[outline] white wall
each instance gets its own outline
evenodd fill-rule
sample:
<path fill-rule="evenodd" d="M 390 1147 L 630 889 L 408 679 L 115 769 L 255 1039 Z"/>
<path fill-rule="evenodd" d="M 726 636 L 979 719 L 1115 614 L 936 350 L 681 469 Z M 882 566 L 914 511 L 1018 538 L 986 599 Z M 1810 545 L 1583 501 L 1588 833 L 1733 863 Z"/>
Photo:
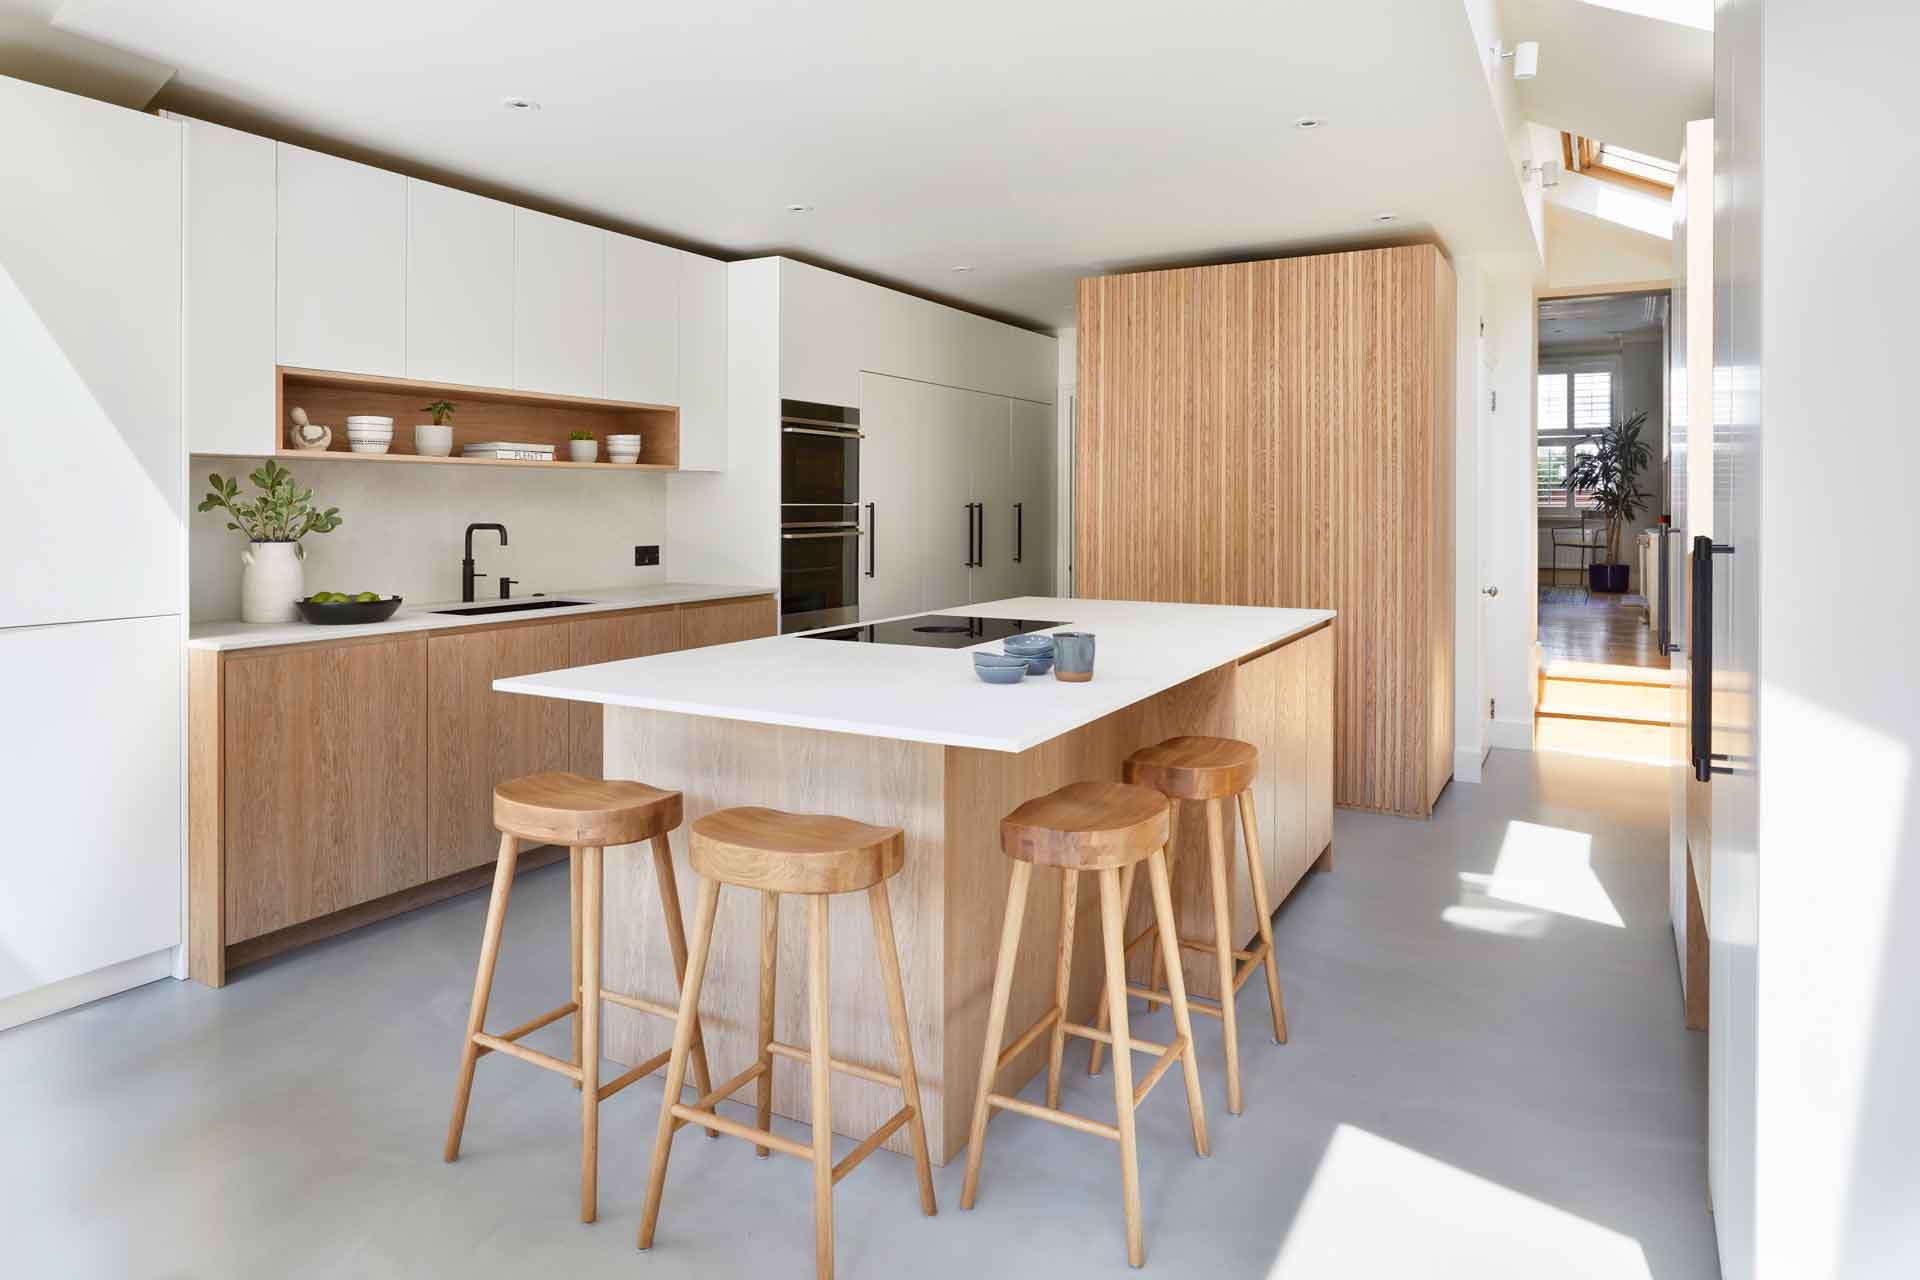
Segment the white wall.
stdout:
<path fill-rule="evenodd" d="M 1664 238 L 1573 211 L 1554 203 L 1546 207 L 1548 290 L 1564 291 L 1653 282 L 1663 285 L 1671 281 L 1671 237 Z"/>
<path fill-rule="evenodd" d="M 635 568 L 633 546 L 666 543 L 667 528 L 664 476 L 656 474 L 614 474 L 558 469 L 548 475 L 523 468 L 409 466 L 303 461 L 278 459 L 314 492 L 317 505 L 339 507 L 344 523 L 332 533 L 308 535 L 305 580 L 308 589 L 397 593 L 413 604 L 458 600 L 464 529 L 471 522 L 496 521 L 507 525 L 511 543 L 502 549 L 491 532 L 475 534 L 475 559 L 482 574 L 475 597 L 496 598 L 500 573 L 517 578 L 514 595 L 641 584 L 668 579 L 709 580 L 676 567 L 664 544 L 661 567 Z M 238 617 L 243 535 L 226 530 L 223 511 L 190 515 L 190 609 L 194 622 Z M 208 472 L 238 477 L 243 491 L 252 489 L 244 477 L 262 463 L 259 459 L 197 457 L 192 460 L 190 498 L 195 504 L 205 492 Z M 771 584 L 771 578 L 743 585 Z"/>
<path fill-rule="evenodd" d="M 1455 745 L 1453 772 L 1455 782 L 1479 782 L 1488 745 L 1486 642 L 1487 613 L 1492 603 L 1482 592 L 1487 583 L 1485 553 L 1482 543 L 1484 441 L 1491 428 L 1492 371 L 1487 360 L 1487 340 L 1483 332 L 1487 310 L 1486 266 L 1480 259 L 1469 256 L 1454 261 L 1456 285 L 1455 526 Z"/>

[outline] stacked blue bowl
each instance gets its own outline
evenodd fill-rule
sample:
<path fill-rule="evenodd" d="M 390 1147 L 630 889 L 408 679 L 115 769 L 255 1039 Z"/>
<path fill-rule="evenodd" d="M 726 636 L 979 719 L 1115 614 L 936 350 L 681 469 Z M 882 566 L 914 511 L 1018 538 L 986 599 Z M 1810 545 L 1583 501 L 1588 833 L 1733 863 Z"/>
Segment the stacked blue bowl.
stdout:
<path fill-rule="evenodd" d="M 1054 659 L 1054 641 L 1052 636 L 1044 634 L 1020 634 L 1008 638 L 1002 643 L 1006 656 L 1022 658 L 1027 662 L 1027 673 L 1033 675 L 1045 675 L 1051 670 Z"/>
<path fill-rule="evenodd" d="M 1025 678 L 1029 670 L 1029 663 L 1021 657 L 977 651 L 972 654 L 975 673 L 982 681 L 993 684 L 1016 684 Z"/>

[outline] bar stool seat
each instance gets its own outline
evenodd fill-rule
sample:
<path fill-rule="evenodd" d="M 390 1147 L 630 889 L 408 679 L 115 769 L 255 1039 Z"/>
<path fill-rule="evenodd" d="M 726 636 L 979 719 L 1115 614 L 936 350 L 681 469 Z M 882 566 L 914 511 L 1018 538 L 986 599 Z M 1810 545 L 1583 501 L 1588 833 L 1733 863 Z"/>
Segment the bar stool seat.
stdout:
<path fill-rule="evenodd" d="M 604 847 L 637 843 L 680 827 L 683 815 L 681 794 L 634 781 L 592 779 L 568 772 L 551 771 L 528 775 L 497 785 L 494 791 L 494 821 L 497 829 L 522 839 L 570 847 Z"/>
<path fill-rule="evenodd" d="M 706 814 L 691 823 L 690 863 L 701 878 L 692 945 L 683 982 L 638 1243 L 643 1251 L 653 1245 L 673 1136 L 691 1122 L 752 1142 L 762 1158 L 774 1150 L 812 1162 L 817 1278 L 831 1280 L 834 1268 L 833 1186 L 904 1125 L 909 1132 L 923 1213 L 937 1213 L 919 1088 L 886 882 L 904 866 L 904 831 L 827 815 L 794 814 L 763 807 L 737 807 Z M 754 1064 L 689 1105 L 679 1100 L 697 1030 L 697 1010 L 723 884 L 756 890 L 761 894 L 758 1056 Z M 866 892 L 896 1053 L 897 1073 L 838 1059 L 831 1055 L 829 1017 L 829 899 L 832 894 Z M 773 1037 L 781 894 L 799 894 L 807 899 L 809 1046 L 786 1044 Z M 831 1073 L 837 1071 L 900 1091 L 903 1106 L 837 1164 L 832 1159 Z M 772 1071 L 775 1056 L 809 1065 L 811 1142 L 804 1144 L 771 1132 Z M 756 1124 L 748 1125 L 718 1114 L 717 1104 L 757 1081 Z"/>
<path fill-rule="evenodd" d="M 1259 756 L 1253 744 L 1231 739 L 1202 736 L 1179 736 L 1136 750 L 1124 762 L 1123 775 L 1128 782 L 1151 788 L 1169 800 L 1170 828 L 1176 831 L 1179 803 L 1196 802 L 1204 806 L 1207 835 L 1208 872 L 1214 931 L 1212 940 L 1177 939 L 1177 945 L 1164 947 L 1151 926 L 1127 941 L 1123 951 L 1129 957 L 1142 942 L 1153 947 L 1149 986 L 1128 985 L 1130 994 L 1144 998 L 1150 1010 L 1168 1001 L 1169 993 L 1161 990 L 1161 975 L 1169 957 L 1173 958 L 1168 970 L 1181 968 L 1183 951 L 1207 954 L 1215 960 L 1222 989 L 1218 1002 L 1190 996 L 1190 1009 L 1222 1021 L 1229 1113 L 1239 1115 L 1243 1108 L 1235 995 L 1257 970 L 1265 973 L 1275 1043 L 1286 1043 L 1287 1030 L 1274 953 L 1271 918 L 1251 787 L 1258 774 Z M 1243 829 L 1258 940 L 1250 950 L 1235 949 L 1231 936 L 1230 834 L 1222 822 L 1221 804 L 1236 799 Z M 1096 1041 L 1089 1053 L 1089 1074 L 1100 1071 L 1102 1045 Z M 1128 871 L 1121 885 L 1122 900 L 1129 903 L 1134 877 Z"/>
<path fill-rule="evenodd" d="M 450 1163 L 459 1157 L 476 1064 L 480 1057 L 498 1052 L 570 1078 L 581 1091 L 580 1220 L 591 1223 L 597 1217 L 598 1111 L 600 1102 L 668 1063 L 667 1051 L 636 1065 L 604 1085 L 600 1084 L 600 1016 L 603 1001 L 657 1016 L 676 1018 L 675 1008 L 604 988 L 601 983 L 604 848 L 650 841 L 669 947 L 677 976 L 685 973 L 687 949 L 667 834 L 683 822 L 682 794 L 637 782 L 595 779 L 553 770 L 498 783 L 494 791 L 494 817 L 501 841 L 443 1158 Z M 567 846 L 570 855 L 572 1000 L 511 1030 L 493 1035 L 484 1026 L 521 841 Z M 569 1015 L 572 1020 L 571 1061 L 520 1044 L 525 1036 Z M 696 1085 L 704 1091 L 710 1081 L 703 1042 L 695 1027 L 690 1044 Z"/>
<path fill-rule="evenodd" d="M 1013 864 L 974 1105 L 961 1205 L 970 1210 L 975 1202 L 990 1111 L 1005 1110 L 1118 1142 L 1120 1148 L 1127 1251 L 1132 1266 L 1144 1264 L 1138 1172 L 1135 1111 L 1176 1062 L 1182 1067 L 1194 1147 L 1199 1156 L 1208 1152 L 1203 1105 L 1182 973 L 1169 972 L 1177 1038 L 1165 1045 L 1132 1038 L 1129 1028 L 1123 954 L 1124 922 L 1123 872 L 1129 880 L 1141 862 L 1147 864 L 1157 926 L 1170 948 L 1176 944 L 1165 848 L 1170 834 L 1168 801 L 1144 786 L 1080 781 L 1020 805 L 1001 821 L 1002 848 Z M 1005 1024 L 1033 866 L 1056 868 L 1062 873 L 1053 1005 L 1033 1024 L 1003 1047 Z M 1067 1020 L 1078 881 L 1083 872 L 1098 875 L 1105 975 L 1104 1006 L 1112 1021 L 1111 1033 Z M 1113 1045 L 1116 1122 L 1111 1125 L 1060 1109 L 1060 1077 L 1064 1038 L 1071 1035 Z M 1050 1031 L 1045 1106 L 993 1089 L 998 1073 Z M 1130 1055 L 1137 1051 L 1152 1052 L 1157 1058 L 1136 1087 Z"/>

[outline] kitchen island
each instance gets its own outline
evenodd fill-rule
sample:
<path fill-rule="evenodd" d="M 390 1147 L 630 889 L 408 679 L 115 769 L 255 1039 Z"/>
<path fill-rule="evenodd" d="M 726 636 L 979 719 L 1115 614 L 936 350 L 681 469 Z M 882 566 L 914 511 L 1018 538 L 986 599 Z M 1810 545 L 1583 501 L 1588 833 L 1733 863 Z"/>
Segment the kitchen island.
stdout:
<path fill-rule="evenodd" d="M 1277 904 L 1310 867 L 1331 865 L 1333 614 L 1327 611 L 1024 597 L 945 610 L 947 615 L 1095 632 L 1099 644 L 1093 680 L 1075 685 L 1040 676 L 1009 687 L 985 685 L 971 671 L 971 635 L 922 644 L 861 642 L 910 627 L 777 637 L 496 680 L 495 690 L 604 706 L 604 774 L 683 791 L 688 821 L 725 806 L 755 804 L 901 826 L 906 832 L 906 867 L 889 882 L 933 1158 L 944 1164 L 964 1147 L 1010 866 L 998 845 L 998 819 L 1025 800 L 1077 779 L 1117 779 L 1128 752 L 1177 734 L 1209 734 L 1253 741 L 1263 758 L 1254 794 L 1269 901 Z M 717 1079 L 752 1060 L 758 978 L 758 903 L 746 891 L 723 892 L 702 1001 L 703 1024 Z M 636 849 L 606 858 L 607 988 L 673 1004 L 676 993 L 649 860 Z M 833 1055 L 889 1069 L 894 1056 L 864 902 L 856 895 L 832 901 Z M 1025 1026 L 1047 1008 L 1058 918 L 1058 876 L 1035 876 L 1008 1026 Z M 799 903 L 784 904 L 776 1035 L 804 1044 L 805 936 Z M 1173 888 L 1184 937 L 1209 937 L 1201 821 L 1181 826 Z M 632 1064 L 660 1052 L 672 1034 L 668 1023 L 610 1006 L 602 1042 L 609 1057 Z M 834 1127 L 863 1137 L 895 1110 L 897 1097 L 879 1085 L 835 1075 Z M 1098 984 L 1096 895 L 1080 894 L 1070 1016 L 1091 1023 Z M 804 1071 L 776 1073 L 774 1109 L 803 1121 L 809 1110 Z M 1255 934 L 1245 855 L 1234 850 L 1236 946 Z M 1044 1038 L 1010 1063 L 1001 1084 L 1009 1093 L 1042 1065 Z M 698 882 L 686 864 L 686 827 L 671 836 L 686 913 Z M 1189 990 L 1218 992 L 1210 960 L 1188 958 Z M 1129 935 L 1147 919 L 1143 893 L 1135 903 Z"/>

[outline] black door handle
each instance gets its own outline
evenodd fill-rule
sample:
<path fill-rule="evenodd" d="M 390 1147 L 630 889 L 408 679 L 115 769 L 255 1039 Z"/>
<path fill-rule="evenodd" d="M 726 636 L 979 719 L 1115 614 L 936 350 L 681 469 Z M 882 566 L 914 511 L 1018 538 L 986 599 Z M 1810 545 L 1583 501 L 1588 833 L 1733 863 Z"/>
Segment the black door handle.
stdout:
<path fill-rule="evenodd" d="M 1017 502 L 1012 505 L 1016 519 L 1016 544 L 1012 561 L 1019 564 L 1022 560 L 1024 535 L 1023 526 L 1023 502 Z"/>
<path fill-rule="evenodd" d="M 870 502 L 866 504 L 868 520 L 868 566 L 865 575 L 870 578 L 875 577 L 877 532 L 876 517 L 876 503 Z"/>
<path fill-rule="evenodd" d="M 1734 546 L 1714 543 L 1708 536 L 1700 535 L 1693 540 L 1691 553 L 1692 583 L 1689 644 L 1690 716 L 1689 734 L 1691 762 L 1696 779 L 1707 783 L 1715 773 L 1728 774 L 1733 770 L 1713 763 L 1728 758 L 1712 751 L 1713 669 L 1713 556 L 1734 553 Z"/>

